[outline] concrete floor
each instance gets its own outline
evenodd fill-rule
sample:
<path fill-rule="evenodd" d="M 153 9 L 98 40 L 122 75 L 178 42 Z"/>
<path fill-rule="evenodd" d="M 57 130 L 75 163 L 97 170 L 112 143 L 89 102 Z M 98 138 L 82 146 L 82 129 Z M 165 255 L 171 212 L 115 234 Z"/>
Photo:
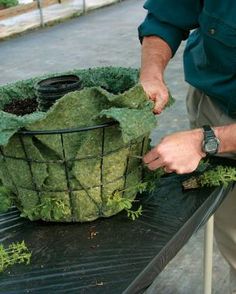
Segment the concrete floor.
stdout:
<path fill-rule="evenodd" d="M 0 84 L 4 84 L 46 73 L 65 71 L 75 68 L 83 68 L 112 65 L 131 67 L 140 67 L 140 46 L 137 36 L 137 27 L 144 17 L 145 12 L 142 8 L 143 0 L 127 0 L 115 5 L 94 11 L 86 15 L 56 26 L 32 32 L 22 36 L 0 43 L 0 51 L 1 69 Z M 202 255 L 203 233 L 201 229 L 179 253 L 156 280 L 149 293 L 172 294 L 202 294 Z M 157 142 L 164 134 L 188 128 L 188 123 L 184 100 L 186 94 L 187 86 L 183 80 L 182 57 L 183 45 L 178 51 L 168 67 L 166 74 L 166 83 L 176 100 L 176 104 L 159 116 L 158 128 L 152 134 L 153 144 Z M 215 246 L 214 255 L 214 294 L 220 294 L 227 293 L 228 267 Z"/>

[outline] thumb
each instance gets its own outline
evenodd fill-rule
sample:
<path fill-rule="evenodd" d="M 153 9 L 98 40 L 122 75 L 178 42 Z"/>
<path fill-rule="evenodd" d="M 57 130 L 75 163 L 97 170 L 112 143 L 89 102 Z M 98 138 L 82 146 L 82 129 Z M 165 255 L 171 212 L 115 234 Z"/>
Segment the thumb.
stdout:
<path fill-rule="evenodd" d="M 155 102 L 153 112 L 157 114 L 160 114 L 163 110 L 168 101 L 168 96 L 167 98 L 161 95 L 159 95 L 159 96 L 155 98 Z"/>

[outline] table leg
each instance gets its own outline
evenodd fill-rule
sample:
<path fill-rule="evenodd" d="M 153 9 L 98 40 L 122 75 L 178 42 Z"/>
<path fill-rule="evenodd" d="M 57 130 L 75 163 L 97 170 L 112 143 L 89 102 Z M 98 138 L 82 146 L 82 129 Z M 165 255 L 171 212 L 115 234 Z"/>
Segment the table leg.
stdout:
<path fill-rule="evenodd" d="M 214 215 L 213 217 L 212 215 L 206 224 L 205 228 L 204 243 L 204 292 L 202 293 L 207 294 L 211 294 L 212 292 L 212 276 L 213 256 L 213 240 L 214 220 Z"/>
<path fill-rule="evenodd" d="M 37 1 L 37 5 L 39 10 L 40 17 L 40 21 L 41 27 L 44 27 L 44 22 L 43 13 L 42 9 L 41 0 L 35 0 Z"/>
<path fill-rule="evenodd" d="M 87 5 L 86 1 L 87 0 L 83 0 L 83 13 L 86 13 L 87 11 L 87 6 L 86 3 Z"/>

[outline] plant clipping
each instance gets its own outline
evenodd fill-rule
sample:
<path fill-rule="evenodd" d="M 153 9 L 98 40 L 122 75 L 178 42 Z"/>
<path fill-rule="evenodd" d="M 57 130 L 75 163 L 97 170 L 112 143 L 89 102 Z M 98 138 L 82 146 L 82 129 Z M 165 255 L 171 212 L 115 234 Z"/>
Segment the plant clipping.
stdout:
<path fill-rule="evenodd" d="M 23 263 L 28 264 L 30 263 L 31 254 L 27 247 L 26 246 L 24 241 L 21 242 L 13 243 L 11 243 L 6 249 L 1 243 L 0 246 L 0 273 L 4 271 L 6 268 L 15 264 L 19 264 Z"/>

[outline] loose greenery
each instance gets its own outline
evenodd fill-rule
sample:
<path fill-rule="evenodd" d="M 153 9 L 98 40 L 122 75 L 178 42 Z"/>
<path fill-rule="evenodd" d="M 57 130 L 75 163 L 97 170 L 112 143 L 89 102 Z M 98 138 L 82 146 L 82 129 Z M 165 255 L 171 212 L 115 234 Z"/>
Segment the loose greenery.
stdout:
<path fill-rule="evenodd" d="M 230 183 L 236 181 L 236 169 L 232 167 L 219 165 L 214 168 L 206 171 L 200 176 L 199 177 L 199 184 L 202 186 L 210 186 L 208 187 L 215 186 L 219 186 L 221 185 L 226 186 Z"/>
<path fill-rule="evenodd" d="M 228 166 L 224 166 L 220 165 L 214 166 L 210 165 L 207 161 L 205 162 L 201 162 L 201 163 L 198 170 L 201 171 L 201 175 L 196 175 L 184 181 L 183 184 L 184 189 L 193 189 L 206 186 L 209 187 L 214 187 L 222 185 L 226 187 L 229 184 L 236 181 L 236 168 Z"/>
<path fill-rule="evenodd" d="M 11 243 L 6 249 L 1 243 L 0 246 L 0 272 L 3 272 L 6 268 L 15 264 L 19 264 L 23 263 L 28 264 L 30 263 L 31 253 L 27 247 L 26 246 L 24 241 L 21 242 L 13 243 Z"/>

